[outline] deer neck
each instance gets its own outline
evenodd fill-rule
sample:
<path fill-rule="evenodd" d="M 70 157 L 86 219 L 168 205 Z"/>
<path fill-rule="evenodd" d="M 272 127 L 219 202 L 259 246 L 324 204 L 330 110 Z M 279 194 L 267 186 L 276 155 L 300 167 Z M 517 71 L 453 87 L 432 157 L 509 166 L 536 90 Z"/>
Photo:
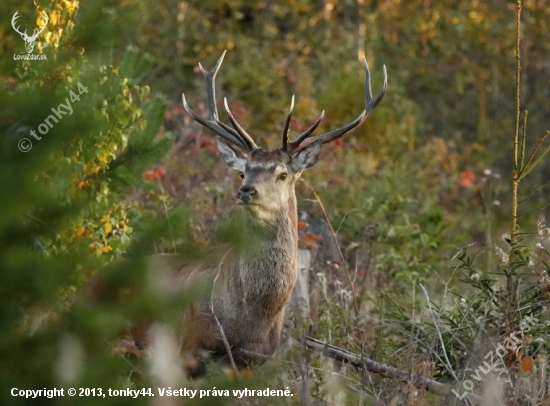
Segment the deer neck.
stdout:
<path fill-rule="evenodd" d="M 228 272 L 225 288 L 226 292 L 225 298 L 232 301 L 237 300 L 238 306 L 228 306 L 224 308 L 239 312 L 231 316 L 236 317 L 239 313 L 244 317 L 243 311 L 255 313 L 259 318 L 267 315 L 281 313 L 289 298 L 297 278 L 298 262 L 298 245 L 297 212 L 296 198 L 294 194 L 290 197 L 288 206 L 274 217 L 270 223 L 252 221 L 248 226 L 248 239 L 252 242 L 239 249 L 233 263 L 233 269 Z"/>
<path fill-rule="evenodd" d="M 257 244 L 252 244 L 252 250 L 258 250 L 262 254 L 266 254 L 273 249 L 280 250 L 297 255 L 298 236 L 297 219 L 297 206 L 295 194 L 293 192 L 289 197 L 288 205 L 272 215 L 269 216 L 269 220 L 262 219 L 260 220 L 253 219 L 252 223 L 254 230 L 250 233 L 256 240 Z"/>

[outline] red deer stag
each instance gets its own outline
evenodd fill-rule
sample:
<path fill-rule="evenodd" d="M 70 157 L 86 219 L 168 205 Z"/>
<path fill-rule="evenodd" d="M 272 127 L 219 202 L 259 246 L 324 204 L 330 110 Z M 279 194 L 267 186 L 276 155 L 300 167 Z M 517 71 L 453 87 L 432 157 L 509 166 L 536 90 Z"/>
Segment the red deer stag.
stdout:
<path fill-rule="evenodd" d="M 372 97 L 369 69 L 365 58 L 365 107 L 357 118 L 345 126 L 324 134 L 310 137 L 323 118 L 324 111 L 312 126 L 292 141 L 288 140 L 294 97 L 284 125 L 281 148 L 274 150 L 264 150 L 258 147 L 250 135 L 238 124 L 224 99 L 225 109 L 232 127 L 219 120 L 215 92 L 215 78 L 225 55 L 225 51 L 209 73 L 199 64 L 200 69 L 205 77 L 209 118 L 205 118 L 190 109 L 183 94 L 183 106 L 193 119 L 217 134 L 215 141 L 219 152 L 227 165 L 240 173 L 242 184 L 236 195 L 237 209 L 246 224 L 239 231 L 246 234 L 247 243 L 234 246 L 193 266 L 186 265 L 174 254 L 163 254 L 150 257 L 150 267 L 172 275 L 169 285 L 173 292 L 196 283 L 207 283 L 211 290 L 210 298 L 194 304 L 183 316 L 180 348 L 183 353 L 205 350 L 216 356 L 227 357 L 239 368 L 261 364 L 275 352 L 279 342 L 286 305 L 296 282 L 298 269 L 298 221 L 295 185 L 302 172 L 317 162 L 322 144 L 334 141 L 363 123 L 383 98 L 387 84 L 386 68 L 382 89 L 376 97 Z"/>
<path fill-rule="evenodd" d="M 298 260 L 298 223 L 295 185 L 302 172 L 317 162 L 322 144 L 334 141 L 363 123 L 382 99 L 386 91 L 387 79 L 385 67 L 383 87 L 376 97 L 372 97 L 369 69 L 365 58 L 365 107 L 359 116 L 349 124 L 325 134 L 309 137 L 317 127 L 324 116 L 324 111 L 313 125 L 294 140 L 289 142 L 289 130 L 294 101 L 294 97 L 283 128 L 281 148 L 269 151 L 258 147 L 252 138 L 236 121 L 224 97 L 224 105 L 231 127 L 219 120 L 215 92 L 215 78 L 225 55 L 225 51 L 209 73 L 199 64 L 200 69 L 206 80 L 209 119 L 202 117 L 190 109 L 183 94 L 183 106 L 195 121 L 215 132 L 217 148 L 226 164 L 239 172 L 243 182 L 236 195 L 238 205 L 245 209 L 249 216 L 248 231 L 254 236 L 255 246 L 250 249 L 242 249 L 227 256 L 219 270 L 211 270 L 209 274 L 218 276 L 214 281 L 212 302 L 195 305 L 182 341 L 182 350 L 204 349 L 219 354 L 227 354 L 227 344 L 238 367 L 249 366 L 261 363 L 276 350 L 282 328 L 285 308 L 297 278 Z"/>

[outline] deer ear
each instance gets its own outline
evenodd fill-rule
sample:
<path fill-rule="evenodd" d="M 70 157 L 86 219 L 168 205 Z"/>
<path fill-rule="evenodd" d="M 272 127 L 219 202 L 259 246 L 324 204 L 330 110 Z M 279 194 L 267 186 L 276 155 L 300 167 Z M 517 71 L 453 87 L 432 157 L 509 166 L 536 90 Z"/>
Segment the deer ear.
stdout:
<path fill-rule="evenodd" d="M 229 145 L 226 141 L 219 136 L 215 136 L 215 140 L 217 148 L 225 163 L 230 167 L 238 171 L 244 171 L 245 166 L 248 160 L 245 154 Z"/>
<path fill-rule="evenodd" d="M 311 167 L 315 165 L 318 159 L 321 149 L 322 142 L 319 140 L 308 145 L 302 149 L 293 157 L 291 162 L 291 166 L 295 173 L 300 173 L 306 169 Z"/>

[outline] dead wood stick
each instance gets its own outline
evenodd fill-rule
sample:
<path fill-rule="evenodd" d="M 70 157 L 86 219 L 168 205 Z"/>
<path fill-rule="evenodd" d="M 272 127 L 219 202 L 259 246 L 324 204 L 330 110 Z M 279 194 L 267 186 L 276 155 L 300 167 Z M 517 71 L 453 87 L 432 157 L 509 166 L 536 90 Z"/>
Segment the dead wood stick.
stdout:
<path fill-rule="evenodd" d="M 446 396 L 451 390 L 451 386 L 441 383 L 429 378 L 427 378 L 380 363 L 355 353 L 351 352 L 313 338 L 305 335 L 304 340 L 305 345 L 310 349 L 317 351 L 328 357 L 338 361 L 348 363 L 357 368 L 364 368 L 372 373 L 383 374 L 390 378 L 399 380 L 411 384 L 417 388 L 423 388 L 435 394 L 442 396 Z"/>

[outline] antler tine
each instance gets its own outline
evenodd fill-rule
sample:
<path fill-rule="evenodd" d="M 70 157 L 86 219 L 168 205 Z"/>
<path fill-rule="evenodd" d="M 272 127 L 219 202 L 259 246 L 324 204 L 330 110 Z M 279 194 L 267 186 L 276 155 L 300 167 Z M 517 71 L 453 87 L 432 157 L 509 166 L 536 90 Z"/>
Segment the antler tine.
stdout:
<path fill-rule="evenodd" d="M 239 139 L 239 145 L 244 146 L 247 151 L 256 147 L 251 137 L 237 124 L 238 128 L 234 124 L 235 121 L 231 114 L 230 120 L 235 128 L 233 129 L 219 120 L 215 92 L 215 80 L 217 73 L 220 68 L 227 51 L 225 49 L 213 69 L 208 73 L 199 62 L 199 67 L 206 81 L 207 94 L 208 108 L 210 116 L 210 120 L 214 121 L 233 136 L 234 138 Z"/>
<path fill-rule="evenodd" d="M 23 36 L 23 35 L 26 36 L 26 29 L 24 33 L 23 34 L 20 30 L 19 32 L 19 27 L 17 27 L 15 26 L 17 18 L 19 17 L 18 12 L 19 11 L 16 11 L 13 16 L 12 19 L 12 26 L 16 32 Z"/>
<path fill-rule="evenodd" d="M 293 94 L 291 101 L 291 104 L 288 115 L 287 115 L 284 126 L 282 136 L 282 151 L 287 151 L 288 145 L 288 134 L 289 132 L 291 119 L 294 107 L 295 97 Z"/>
<path fill-rule="evenodd" d="M 314 123 L 305 131 L 301 134 L 294 140 L 290 142 L 291 150 L 291 151 L 295 151 L 300 145 L 309 135 L 315 131 L 315 130 L 319 125 L 324 117 L 325 113 L 324 109 L 320 115 Z"/>
<path fill-rule="evenodd" d="M 383 65 L 383 72 L 384 78 L 382 88 L 379 94 L 374 99 L 372 96 L 370 73 L 366 59 L 364 57 L 365 79 L 364 89 L 365 93 L 365 108 L 357 118 L 348 124 L 340 128 L 324 134 L 319 135 L 314 137 L 306 138 L 315 128 L 309 129 L 298 137 L 295 141 L 291 142 L 293 151 L 295 151 L 299 148 L 303 148 L 312 143 L 321 140 L 323 144 L 331 142 L 341 137 L 345 134 L 351 131 L 365 121 L 380 102 L 384 96 L 387 88 L 387 74 L 386 67 Z M 316 126 L 319 124 L 316 122 L 312 127 Z"/>
<path fill-rule="evenodd" d="M 231 112 L 226 98 L 224 96 L 224 106 L 227 113 L 229 119 L 234 128 L 245 142 L 248 146 L 250 150 L 258 148 L 252 138 L 238 123 Z"/>
<path fill-rule="evenodd" d="M 299 147 L 300 143 L 312 133 L 318 126 L 324 117 L 325 112 L 323 111 L 317 119 L 306 131 L 301 134 L 294 140 L 289 142 L 288 139 L 288 134 L 290 126 L 291 117 L 293 112 L 295 96 L 294 98 L 294 94 L 291 101 L 291 106 L 284 125 L 282 141 L 282 151 L 293 153 Z"/>
<path fill-rule="evenodd" d="M 209 112 L 211 121 L 216 121 L 219 119 L 217 109 L 215 94 L 215 79 L 218 71 L 222 63 L 226 53 L 225 49 L 213 69 L 209 72 L 204 69 L 199 62 L 199 67 L 206 81 L 207 99 Z"/>
<path fill-rule="evenodd" d="M 191 115 L 193 119 L 202 125 L 212 130 L 217 134 L 226 140 L 240 148 L 248 152 L 255 147 L 255 144 L 250 145 L 248 140 L 237 131 L 228 126 L 219 120 L 219 118 L 216 104 L 215 87 L 215 77 L 223 61 L 226 51 L 224 51 L 211 71 L 206 71 L 199 62 L 199 67 L 202 73 L 205 78 L 207 94 L 207 102 L 209 114 L 209 120 L 199 115 L 191 109 L 188 105 L 184 94 L 182 92 L 182 97 L 184 109 Z"/>
<path fill-rule="evenodd" d="M 182 92 L 182 99 L 184 108 L 188 114 L 190 114 L 193 119 L 202 125 L 210 129 L 231 143 L 243 149 L 247 150 L 247 148 L 240 139 L 237 138 L 233 135 L 225 128 L 221 126 L 218 122 L 206 120 L 205 118 L 199 115 L 191 109 L 188 105 L 185 96 Z"/>

